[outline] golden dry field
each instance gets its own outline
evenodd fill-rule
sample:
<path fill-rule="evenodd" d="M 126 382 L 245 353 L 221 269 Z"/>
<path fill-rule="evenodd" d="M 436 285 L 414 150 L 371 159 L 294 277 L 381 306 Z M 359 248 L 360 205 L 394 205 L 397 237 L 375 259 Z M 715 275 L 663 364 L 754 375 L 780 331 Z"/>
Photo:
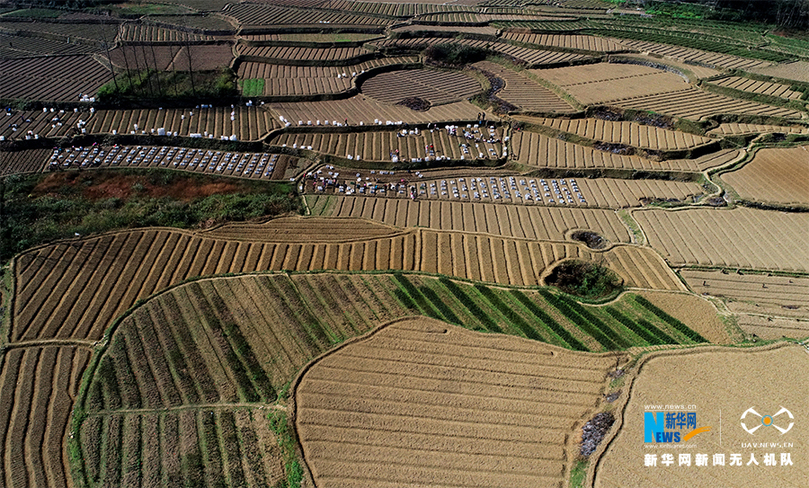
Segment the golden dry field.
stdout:
<path fill-rule="evenodd" d="M 782 344 L 756 349 L 705 348 L 653 354 L 643 359 L 632 382 L 628 402 L 620 413 L 618 433 L 598 459 L 593 487 L 685 486 L 706 487 L 719 483 L 723 486 L 770 486 L 799 487 L 809 474 L 805 460 L 807 455 L 807 425 L 800 422 L 801 413 L 808 407 L 809 383 L 797 379 L 809 376 L 809 356 L 802 346 Z M 696 414 L 696 427 L 710 427 L 710 431 L 698 434 L 685 444 L 644 443 L 644 416 L 650 405 L 691 405 Z M 785 429 L 794 421 L 794 425 L 785 435 L 760 420 L 767 415 L 771 425 Z M 645 466 L 646 456 L 657 456 L 657 466 Z M 665 454 L 673 455 L 674 462 L 668 466 L 661 463 Z M 696 465 L 698 455 L 706 455 L 707 465 Z M 744 431 L 742 424 L 748 428 L 759 427 L 752 435 Z M 688 466 L 679 460 L 682 455 L 690 455 Z M 723 465 L 717 465 L 716 454 L 723 455 Z M 784 408 L 794 415 L 794 420 L 780 410 Z"/>
<path fill-rule="evenodd" d="M 317 486 L 390 486 L 415 483 L 433 486 L 490 486 L 517 487 L 562 486 L 574 448 L 570 442 L 574 428 L 598 407 L 607 382 L 607 373 L 626 359 L 618 354 L 605 356 L 576 354 L 518 339 L 480 335 L 436 320 L 420 318 L 393 322 L 317 360 L 307 369 L 296 386 L 296 427 L 305 460 Z"/>
<path fill-rule="evenodd" d="M 806 190 L 809 186 L 809 146 L 800 146 L 788 149 L 762 149 L 755 153 L 754 157 L 740 169 L 723 174 L 721 178 L 733 188 L 742 200 L 755 201 L 786 205 L 792 204 L 809 205 L 809 194 Z"/>

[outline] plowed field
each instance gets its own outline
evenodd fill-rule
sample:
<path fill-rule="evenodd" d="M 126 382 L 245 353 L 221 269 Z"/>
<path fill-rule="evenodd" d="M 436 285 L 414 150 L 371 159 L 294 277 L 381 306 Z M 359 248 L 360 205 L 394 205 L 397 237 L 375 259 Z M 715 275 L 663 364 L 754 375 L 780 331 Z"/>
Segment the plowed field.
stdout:
<path fill-rule="evenodd" d="M 769 95 L 783 98 L 791 100 L 795 100 L 801 98 L 802 92 L 794 91 L 790 89 L 790 85 L 760 81 L 739 77 L 728 77 L 713 82 L 714 84 L 725 87 L 733 88 L 739 90 L 753 93 Z"/>
<path fill-rule="evenodd" d="M 557 95 L 529 78 L 493 62 L 484 61 L 474 64 L 478 68 L 488 72 L 505 81 L 505 86 L 494 95 L 504 100 L 527 111 L 569 113 L 576 111 L 572 106 Z"/>
<path fill-rule="evenodd" d="M 797 61 L 793 62 L 769 66 L 760 67 L 750 70 L 760 74 L 798 81 L 809 82 L 809 61 Z"/>
<path fill-rule="evenodd" d="M 809 322 L 804 318 L 799 319 L 780 317 L 767 317 L 755 314 L 737 314 L 737 321 L 740 328 L 749 334 L 753 334 L 765 340 L 777 340 L 785 338 L 802 339 L 809 337 Z"/>
<path fill-rule="evenodd" d="M 636 97 L 613 101 L 615 106 L 645 110 L 650 110 L 660 113 L 694 120 L 698 120 L 712 115 L 725 114 L 757 115 L 801 119 L 801 112 L 790 109 L 737 99 L 702 91 L 696 88 L 689 87 L 684 90 L 673 92 L 651 94 L 647 96 L 629 95 Z"/>
<path fill-rule="evenodd" d="M 636 97 L 644 98 L 654 95 L 688 90 L 689 86 L 682 78 L 674 74 L 639 65 L 601 63 L 596 64 L 541 70 L 531 70 L 534 74 L 559 86 L 583 104 L 599 104 L 622 99 Z"/>
<path fill-rule="evenodd" d="M 502 157 L 503 145 L 500 141 L 491 143 L 469 141 L 463 137 L 463 129 L 459 128 L 457 136 L 450 136 L 445 130 L 420 131 L 418 135 L 412 134 L 401 136 L 401 132 L 385 131 L 350 133 L 303 134 L 299 133 L 284 133 L 270 139 L 270 145 L 311 150 L 324 154 L 329 154 L 344 158 L 367 161 L 390 161 L 395 157 L 400 161 L 406 162 L 418 159 L 433 161 L 445 158 L 455 160 L 491 159 L 496 160 Z M 480 129 L 467 129 L 476 137 L 487 141 L 494 134 L 494 140 L 502 140 L 501 133 L 484 128 Z M 461 144 L 469 146 L 464 148 Z"/>
<path fill-rule="evenodd" d="M 38 150 L 6 151 L 0 153 L 0 177 L 11 174 L 41 172 L 46 165 L 51 151 L 44 149 Z"/>
<path fill-rule="evenodd" d="M 729 173 L 724 174 L 720 177 L 732 186 L 742 199 L 750 201 L 759 201 L 784 204 L 798 204 L 809 205 L 809 191 L 809 146 L 801 146 L 788 149 L 762 149 L 755 154 L 754 158 L 740 169 Z"/>
<path fill-rule="evenodd" d="M 238 56 L 244 56 L 249 59 L 254 58 L 262 58 L 270 62 L 283 62 L 318 61 L 324 64 L 331 62 L 342 62 L 370 53 L 362 47 L 328 48 L 314 48 L 279 46 L 250 46 L 239 44 L 236 51 Z"/>
<path fill-rule="evenodd" d="M 49 346 L 14 347 L 4 352 L 0 376 L 0 423 L 3 436 L 0 446 L 2 473 L 0 484 L 10 487 L 68 486 L 71 473 L 67 455 L 63 447 L 68 434 L 68 421 L 83 372 L 92 353 L 89 347 Z"/>
<path fill-rule="evenodd" d="M 774 276 L 763 274 L 741 274 L 733 272 L 723 273 L 719 271 L 704 271 L 684 269 L 680 272 L 692 290 L 699 294 L 705 294 L 727 299 L 726 304 L 730 310 L 739 313 L 752 313 L 787 316 L 799 318 L 805 318 L 809 312 L 809 278 Z"/>
<path fill-rule="evenodd" d="M 272 109 L 278 114 L 284 117 L 294 125 L 300 122 L 305 125 L 308 121 L 315 125 L 315 120 L 335 120 L 342 123 L 347 117 L 349 125 L 372 125 L 379 121 L 383 126 L 387 122 L 419 123 L 438 122 L 475 121 L 480 110 L 468 102 L 456 102 L 431 108 L 425 112 L 417 112 L 403 106 L 384 104 L 361 95 L 344 100 L 323 101 L 317 102 L 275 103 L 271 104 Z"/>
<path fill-rule="evenodd" d="M 324 216 L 354 217 L 370 219 L 400 227 L 426 227 L 438 230 L 472 232 L 536 240 L 563 240 L 567 232 L 576 229 L 587 229 L 598 233 L 612 242 L 630 242 L 629 233 L 615 213 L 607 210 L 550 207 L 485 204 L 445 201 L 418 201 L 377 198 L 347 197 L 327 197 L 337 199 Z"/>
<path fill-rule="evenodd" d="M 459 71 L 407 70 L 400 70 L 383 73 L 372 77 L 363 83 L 361 89 L 363 93 L 382 102 L 397 103 L 407 98 L 417 97 L 429 101 L 433 105 L 438 105 L 466 98 L 481 91 L 482 87 L 477 80 Z"/>
<path fill-rule="evenodd" d="M 661 129 L 661 128 L 625 121 L 610 121 L 590 118 L 582 119 L 517 118 L 528 122 L 544 125 L 565 132 L 572 133 L 585 138 L 609 143 L 626 145 L 657 150 L 669 150 L 688 149 L 709 143 L 712 139 L 678 131 Z"/>
<path fill-rule="evenodd" d="M 319 360 L 305 373 L 296 389 L 296 428 L 302 444 L 304 458 L 319 486 L 399 486 L 412 483 L 434 486 L 479 486 L 528 487 L 562 485 L 574 447 L 568 443 L 575 427 L 596 409 L 606 385 L 606 373 L 622 360 L 619 356 L 578 355 L 518 339 L 484 336 L 435 320 L 412 319 L 392 323 L 362 341 L 354 342 Z"/>
<path fill-rule="evenodd" d="M 643 52 L 648 52 L 675 59 L 684 61 L 694 65 L 705 64 L 726 69 L 750 69 L 765 68 L 772 65 L 773 63 L 736 56 L 704 51 L 682 47 L 636 40 L 619 40 L 620 44 L 636 49 Z"/>
<path fill-rule="evenodd" d="M 528 131 L 519 131 L 514 133 L 512 140 L 512 154 L 516 155 L 518 162 L 533 166 L 553 168 L 567 168 L 571 169 L 582 168 L 626 169 L 668 171 L 697 172 L 729 162 L 738 156 L 739 152 L 735 150 L 726 150 L 706 155 L 696 159 L 655 161 L 637 156 L 625 156 L 580 145 Z"/>
<path fill-rule="evenodd" d="M 340 93 L 348 90 L 352 87 L 353 73 L 359 73 L 372 68 L 394 64 L 408 64 L 417 62 L 419 58 L 411 57 L 395 57 L 378 59 L 355 65 L 341 67 L 297 66 L 251 62 L 243 62 L 239 64 L 237 73 L 240 79 L 265 79 L 263 96 L 287 96 Z"/>
<path fill-rule="evenodd" d="M 769 125 L 734 123 L 726 123 L 708 132 L 708 134 L 725 135 L 736 135 L 762 133 L 784 133 L 805 134 L 809 133 L 809 128 L 803 127 L 793 127 Z"/>
<path fill-rule="evenodd" d="M 809 408 L 809 384 L 803 378 L 809 377 L 809 355 L 798 344 L 747 350 L 715 348 L 665 353 L 650 356 L 638 366 L 640 370 L 632 384 L 629 401 L 620 418 L 620 430 L 598 462 L 595 471 L 594 487 L 643 487 L 647 486 L 676 487 L 686 486 L 707 487 L 719 485 L 727 487 L 760 486 L 799 487 L 809 475 L 807 464 L 807 424 L 798 422 L 799 414 L 795 414 L 794 425 L 784 437 L 776 430 L 762 423 L 761 416 L 771 415 L 773 425 L 785 428 L 793 421 L 784 413 L 777 415 L 782 407 L 792 412 L 802 412 Z M 657 449 L 648 449 L 644 441 L 644 406 L 673 404 L 696 405 L 697 427 L 709 426 L 711 431 L 698 434 L 681 449 L 674 449 L 665 444 L 650 443 Z M 745 447 L 745 444 L 779 445 L 788 441 L 789 447 Z M 657 466 L 645 466 L 646 455 L 656 455 Z M 707 454 L 707 465 L 696 466 L 696 457 L 700 454 Z M 665 454 L 673 455 L 674 463 L 668 466 L 661 463 Z M 746 421 L 747 428 L 760 425 L 752 436 L 740 427 Z M 683 465 L 679 457 L 690 453 L 690 465 Z M 781 453 L 789 453 L 791 464 L 785 466 Z M 723 465 L 716 465 L 715 457 L 718 453 L 724 455 Z M 765 456 L 772 453 L 774 463 L 765 465 Z M 733 463 L 733 455 L 738 456 L 739 462 Z M 752 406 L 756 413 L 746 412 Z M 751 454 L 757 459 L 751 463 Z M 739 420 L 746 413 L 746 419 Z"/>
<path fill-rule="evenodd" d="M 583 35 L 535 34 L 528 34 L 512 32 L 505 32 L 502 37 L 505 39 L 521 43 L 540 45 L 545 45 L 558 47 L 601 52 L 611 52 L 625 50 L 625 47 L 612 40 L 600 37 Z"/>
<path fill-rule="evenodd" d="M 78 102 L 82 95 L 94 96 L 96 91 L 104 84 L 112 80 L 111 71 L 90 56 L 66 56 L 55 58 L 50 57 L 9 60 L 0 60 L 0 97 L 7 99 L 18 99 L 69 102 Z"/>
<path fill-rule="evenodd" d="M 682 211 L 648 210 L 638 211 L 634 215 L 646 234 L 650 245 L 661 252 L 670 263 L 685 265 L 704 265 L 772 270 L 783 270 L 805 272 L 809 271 L 809 234 L 805 231 L 809 226 L 809 215 L 801 213 L 787 213 L 751 209 L 741 207 L 731 210 L 709 209 L 690 209 Z"/>

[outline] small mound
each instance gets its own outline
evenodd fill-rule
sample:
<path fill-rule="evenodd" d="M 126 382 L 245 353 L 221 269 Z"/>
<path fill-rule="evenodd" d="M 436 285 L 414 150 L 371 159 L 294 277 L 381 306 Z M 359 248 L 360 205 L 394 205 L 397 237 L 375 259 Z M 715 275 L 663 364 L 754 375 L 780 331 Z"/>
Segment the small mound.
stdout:
<path fill-rule="evenodd" d="M 418 97 L 409 97 L 404 99 L 397 103 L 397 105 L 402 105 L 407 107 L 415 111 L 426 111 L 430 109 L 431 103 L 428 101 Z"/>
<path fill-rule="evenodd" d="M 607 240 L 600 235 L 594 232 L 588 231 L 576 231 L 571 234 L 571 239 L 578 241 L 583 243 L 592 249 L 604 249 L 607 245 Z"/>
<path fill-rule="evenodd" d="M 555 286 L 564 292 L 573 295 L 590 299 L 598 299 L 612 294 L 622 286 L 622 279 L 610 269 L 598 263 L 573 260 L 563 262 L 554 268 L 545 280 L 546 285 Z"/>

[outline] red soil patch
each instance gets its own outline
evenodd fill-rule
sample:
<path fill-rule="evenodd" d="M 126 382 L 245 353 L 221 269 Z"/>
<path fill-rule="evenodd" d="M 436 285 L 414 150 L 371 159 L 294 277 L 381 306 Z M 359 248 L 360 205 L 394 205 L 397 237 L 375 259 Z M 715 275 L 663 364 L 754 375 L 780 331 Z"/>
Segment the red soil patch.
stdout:
<path fill-rule="evenodd" d="M 116 198 L 127 199 L 133 196 L 139 196 L 155 198 L 168 197 L 183 201 L 188 201 L 216 194 L 227 194 L 242 191 L 238 185 L 231 182 L 201 182 L 191 178 L 181 178 L 166 185 L 154 184 L 148 176 L 92 173 L 65 172 L 61 173 L 50 174 L 32 190 L 32 196 L 46 196 L 59 197 L 64 195 L 81 193 L 82 196 L 90 200 L 98 200 L 110 198 Z M 74 191 L 70 191 L 70 187 L 74 187 Z"/>

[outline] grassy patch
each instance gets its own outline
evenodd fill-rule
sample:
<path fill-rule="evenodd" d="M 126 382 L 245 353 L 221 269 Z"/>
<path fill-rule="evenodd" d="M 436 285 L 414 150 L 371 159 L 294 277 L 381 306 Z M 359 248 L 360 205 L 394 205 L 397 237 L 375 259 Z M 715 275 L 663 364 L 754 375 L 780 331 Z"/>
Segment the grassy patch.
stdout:
<path fill-rule="evenodd" d="M 0 262 L 4 262 L 18 252 L 49 241 L 129 228 L 159 226 L 183 228 L 194 228 L 205 222 L 239 221 L 297 211 L 301 203 L 292 194 L 289 184 L 269 185 L 265 182 L 233 179 L 158 169 L 150 170 L 126 170 L 122 169 L 56 173 L 45 175 L 12 175 L 0 181 L 0 206 L 3 210 L 3 217 L 0 221 Z"/>
<path fill-rule="evenodd" d="M 569 485 L 567 485 L 571 488 L 583 488 L 585 485 L 586 475 L 588 466 L 588 462 L 579 460 L 580 461 L 576 461 L 572 469 L 571 469 Z"/>
<path fill-rule="evenodd" d="M 288 422 L 286 413 L 282 410 L 275 410 L 267 416 L 270 428 L 276 436 L 277 441 L 282 450 L 282 455 L 285 468 L 286 480 L 285 488 L 300 488 L 301 482 L 303 478 L 303 470 L 297 457 L 295 450 L 295 441 L 293 437 L 293 432 Z"/>
<path fill-rule="evenodd" d="M 236 75 L 231 68 L 222 68 L 217 71 L 160 71 L 154 70 L 132 71 L 119 74 L 116 79 L 102 86 L 97 93 L 97 98 L 100 102 L 115 105 L 122 105 L 145 100 L 178 101 L 193 103 L 198 103 L 200 99 L 217 99 L 238 97 L 238 93 Z"/>
<path fill-rule="evenodd" d="M 243 79 L 238 82 L 240 88 L 243 96 L 251 97 L 256 96 L 263 96 L 264 92 L 265 84 L 265 79 L 261 78 L 252 78 L 248 79 Z"/>

